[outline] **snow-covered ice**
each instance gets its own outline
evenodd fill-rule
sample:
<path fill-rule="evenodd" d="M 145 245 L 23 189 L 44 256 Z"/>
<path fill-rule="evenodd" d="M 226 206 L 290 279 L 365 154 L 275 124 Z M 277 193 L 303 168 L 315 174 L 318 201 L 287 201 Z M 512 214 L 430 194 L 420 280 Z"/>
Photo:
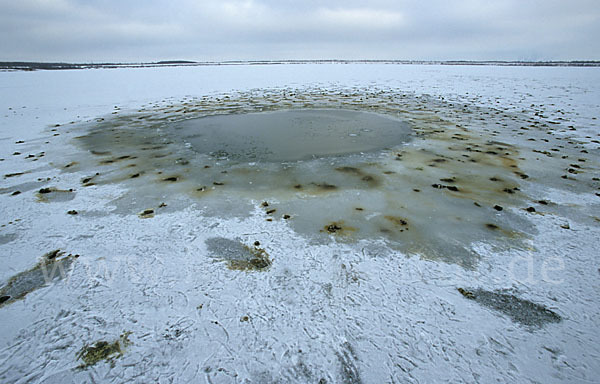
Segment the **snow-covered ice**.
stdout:
<path fill-rule="evenodd" d="M 0 73 L 0 202 L 0 247 L 4 267 L 0 272 L 0 382 L 259 382 L 516 382 L 522 383 L 595 382 L 600 374 L 599 298 L 600 200 L 599 150 L 600 73 L 597 68 L 460 66 L 368 64 L 307 64 L 141 68 Z M 332 153 L 318 147 L 332 138 L 314 139 L 308 156 L 288 144 L 299 137 L 277 137 L 270 126 L 252 138 L 272 148 L 252 147 L 251 157 L 240 139 L 226 150 L 209 147 L 228 144 L 225 136 L 209 142 L 193 133 L 194 125 L 218 114 L 235 119 L 285 116 L 282 110 L 301 120 L 302 113 L 371 116 L 410 128 L 410 138 Z M 342 133 L 350 144 L 370 134 L 354 128 Z"/>

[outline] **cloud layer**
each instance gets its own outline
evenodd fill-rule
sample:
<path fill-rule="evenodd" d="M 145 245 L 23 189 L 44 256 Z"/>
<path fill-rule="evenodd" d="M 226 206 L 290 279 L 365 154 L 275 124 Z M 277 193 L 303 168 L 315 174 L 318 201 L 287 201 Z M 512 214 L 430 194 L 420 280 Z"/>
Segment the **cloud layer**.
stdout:
<path fill-rule="evenodd" d="M 455 1 L 439 0 L 361 1 L 217 0 L 172 0 L 168 2 L 153 0 L 22 0 L 16 1 L 0 0 L 0 60 L 75 61 L 147 61 L 171 59 L 208 60 L 298 59 L 340 58 L 345 59 L 488 60 L 600 60 L 600 6 L 596 0 L 463 0 Z"/>

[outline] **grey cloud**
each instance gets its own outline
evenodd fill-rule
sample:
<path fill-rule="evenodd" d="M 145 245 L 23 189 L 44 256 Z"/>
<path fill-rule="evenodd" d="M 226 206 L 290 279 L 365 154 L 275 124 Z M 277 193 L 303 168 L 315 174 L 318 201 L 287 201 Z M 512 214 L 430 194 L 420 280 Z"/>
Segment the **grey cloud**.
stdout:
<path fill-rule="evenodd" d="M 0 60 L 127 61 L 141 61 L 174 58 L 201 60 L 302 58 L 466 59 L 600 59 L 600 45 L 594 37 L 600 34 L 600 10 L 595 1 L 586 0 L 506 1 L 469 0 L 453 2 L 437 0 L 429 1 L 327 1 L 210 0 L 206 1 L 178 0 L 167 2 L 152 0 L 117 1 L 113 0 L 21 0 L 17 2 L 0 0 Z"/>

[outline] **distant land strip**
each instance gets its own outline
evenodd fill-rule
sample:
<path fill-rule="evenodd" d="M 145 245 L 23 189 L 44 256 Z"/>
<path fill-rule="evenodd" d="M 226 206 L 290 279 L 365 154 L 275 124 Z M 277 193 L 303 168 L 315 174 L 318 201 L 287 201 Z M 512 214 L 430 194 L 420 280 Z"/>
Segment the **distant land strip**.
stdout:
<path fill-rule="evenodd" d="M 465 65 L 488 66 L 526 66 L 549 67 L 600 67 L 600 61 L 585 61 L 581 60 L 573 61 L 469 61 L 465 60 L 449 61 L 392 60 L 358 60 L 325 59 L 321 60 L 260 60 L 244 61 L 240 60 L 226 61 L 211 61 L 201 62 L 182 60 L 175 60 L 144 63 L 69 63 L 47 62 L 0 62 L 0 71 L 20 71 L 53 70 L 91 69 L 122 68 L 166 67 L 175 66 L 209 66 L 232 65 L 274 65 L 297 64 L 391 64 L 414 65 Z"/>

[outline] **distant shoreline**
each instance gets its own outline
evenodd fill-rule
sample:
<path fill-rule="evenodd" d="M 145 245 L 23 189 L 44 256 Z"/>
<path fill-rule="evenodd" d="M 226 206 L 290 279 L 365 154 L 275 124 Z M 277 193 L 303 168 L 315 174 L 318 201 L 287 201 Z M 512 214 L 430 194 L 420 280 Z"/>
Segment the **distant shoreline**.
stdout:
<path fill-rule="evenodd" d="M 424 65 L 455 65 L 498 66 L 523 66 L 546 67 L 600 67 L 600 61 L 463 61 L 459 60 L 451 61 L 430 61 L 408 60 L 351 60 L 329 59 L 327 60 L 264 60 L 205 62 L 200 62 L 180 60 L 162 61 L 147 63 L 67 63 L 45 62 L 0 62 L 0 71 L 20 71 L 53 70 L 94 69 L 127 68 L 163 67 L 186 66 L 212 66 L 235 65 L 261 65 L 312 64 L 379 64 Z"/>

